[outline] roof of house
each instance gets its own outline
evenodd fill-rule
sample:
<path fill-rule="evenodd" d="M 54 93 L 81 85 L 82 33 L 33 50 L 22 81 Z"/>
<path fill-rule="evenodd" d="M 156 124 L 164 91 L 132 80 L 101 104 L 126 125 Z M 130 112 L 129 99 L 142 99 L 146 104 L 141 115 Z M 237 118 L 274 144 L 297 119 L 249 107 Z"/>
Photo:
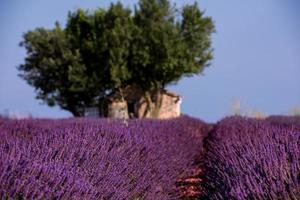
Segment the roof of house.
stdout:
<path fill-rule="evenodd" d="M 144 92 L 141 87 L 140 87 L 136 85 L 132 85 L 128 86 L 123 89 L 122 88 L 123 98 L 122 97 L 121 92 L 116 92 L 107 96 L 106 99 L 111 102 L 116 101 L 122 101 L 124 100 L 128 102 L 134 102 L 139 101 L 143 96 L 144 98 Z M 182 97 L 174 92 L 173 92 L 163 89 L 161 93 L 169 96 L 172 97 L 179 99 Z M 154 92 L 152 94 L 154 97 L 156 93 Z"/>

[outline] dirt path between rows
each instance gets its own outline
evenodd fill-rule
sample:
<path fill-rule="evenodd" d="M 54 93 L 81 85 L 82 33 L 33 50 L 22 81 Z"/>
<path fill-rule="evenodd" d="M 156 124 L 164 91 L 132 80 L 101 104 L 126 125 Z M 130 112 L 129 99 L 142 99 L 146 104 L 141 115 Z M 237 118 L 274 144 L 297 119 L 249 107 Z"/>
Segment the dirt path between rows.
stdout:
<path fill-rule="evenodd" d="M 208 131 L 203 139 L 202 151 L 201 152 L 198 159 L 194 161 L 196 162 L 195 163 L 192 168 L 187 171 L 183 177 L 178 179 L 176 183 L 176 187 L 178 187 L 180 191 L 181 197 L 181 199 L 186 200 L 195 200 L 200 198 L 202 190 L 203 176 L 204 176 L 202 166 L 206 152 L 206 140 L 215 129 L 215 124 L 210 124 L 209 127 Z"/>
<path fill-rule="evenodd" d="M 200 167 L 195 166 L 194 168 L 188 171 L 189 176 L 182 178 L 177 181 L 177 186 L 180 190 L 181 195 L 181 199 L 190 200 L 197 199 L 201 194 L 201 186 L 202 180 L 201 175 L 202 177 L 202 171 Z"/>

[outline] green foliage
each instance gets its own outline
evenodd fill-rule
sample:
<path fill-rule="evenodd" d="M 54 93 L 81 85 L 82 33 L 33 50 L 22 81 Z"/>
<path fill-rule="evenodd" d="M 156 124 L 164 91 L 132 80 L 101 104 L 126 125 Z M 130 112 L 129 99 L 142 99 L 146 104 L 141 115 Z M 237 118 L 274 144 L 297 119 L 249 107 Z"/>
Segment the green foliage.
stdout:
<path fill-rule="evenodd" d="M 25 60 L 25 64 L 19 66 L 19 68 L 22 72 L 21 76 L 31 85 L 35 87 L 37 91 L 37 98 L 45 101 L 50 106 L 57 104 L 61 106 L 61 108 L 66 109 L 70 111 L 77 116 L 81 115 L 82 111 L 79 109 L 88 104 L 93 100 L 93 94 L 89 91 L 85 91 L 85 87 L 88 80 L 87 76 L 82 76 L 79 80 L 75 78 L 85 70 L 85 66 L 82 61 L 82 56 L 77 49 L 72 50 L 68 40 L 66 39 L 64 31 L 58 25 L 52 30 L 47 30 L 43 28 L 38 28 L 33 31 L 27 32 L 24 36 L 24 41 L 20 44 L 25 47 L 27 51 L 27 57 Z"/>
<path fill-rule="evenodd" d="M 214 31 L 214 25 L 210 17 L 204 17 L 197 4 L 184 6 L 181 13 L 166 0 L 140 0 L 133 12 L 119 3 L 113 4 L 106 10 L 100 9 L 90 12 L 79 9 L 74 12 L 69 12 L 66 27 L 62 29 L 58 24 L 52 29 L 39 28 L 25 33 L 21 46 L 25 47 L 27 51 L 25 63 L 19 66 L 20 76 L 37 89 L 37 98 L 45 101 L 50 106 L 57 105 L 71 112 L 76 116 L 81 116 L 87 106 L 97 106 L 101 98 L 110 93 L 118 91 L 130 84 L 140 85 L 146 92 L 162 89 L 168 84 L 175 83 L 182 77 L 200 73 L 209 63 L 212 58 L 211 35 Z"/>

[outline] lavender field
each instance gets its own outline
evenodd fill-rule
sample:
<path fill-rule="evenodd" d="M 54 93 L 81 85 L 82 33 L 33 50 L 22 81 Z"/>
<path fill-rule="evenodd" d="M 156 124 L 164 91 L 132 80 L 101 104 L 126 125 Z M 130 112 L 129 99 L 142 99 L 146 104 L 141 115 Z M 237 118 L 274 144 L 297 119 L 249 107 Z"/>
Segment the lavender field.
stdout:
<path fill-rule="evenodd" d="M 286 200 L 291 199 L 295 200 L 300 199 L 300 134 L 299 117 L 289 117 L 275 116 L 262 120 L 238 117 L 232 117 L 226 118 L 217 123 L 217 124 L 207 139 L 205 156 L 202 163 L 204 172 L 203 179 L 203 186 L 202 199 L 234 199 L 238 200 L 251 199 L 282 199 Z"/>
<path fill-rule="evenodd" d="M 125 123 L 121 121 L 108 119 L 65 119 L 61 120 L 33 119 L 15 120 L 0 118 L 0 193 L 1 199 L 125 199 L 133 200 L 148 199 L 235 199 L 239 200 L 248 199 L 300 199 L 300 117 L 290 117 L 274 116 L 261 120 L 239 117 L 231 117 L 225 118 L 213 125 L 209 125 L 200 120 L 186 116 L 169 120 L 131 120 Z M 190 187 L 178 187 L 178 180 L 185 177 Z M 195 168 L 203 172 L 190 178 L 188 173 Z M 192 191 L 182 191 L 183 188 Z M 197 182 L 193 180 L 202 180 Z"/>
<path fill-rule="evenodd" d="M 206 126 L 202 121 L 186 117 L 164 121 L 152 120 L 133 120 L 126 124 L 121 121 L 102 119 L 31 120 L 10 120 L 2 119 L 0 123 L 0 196 L 4 198 L 39 199 L 134 199 L 178 199 L 180 195 L 179 190 L 175 186 L 177 178 L 193 165 L 194 160 L 199 156 L 202 149 L 203 138 L 207 132 Z"/>

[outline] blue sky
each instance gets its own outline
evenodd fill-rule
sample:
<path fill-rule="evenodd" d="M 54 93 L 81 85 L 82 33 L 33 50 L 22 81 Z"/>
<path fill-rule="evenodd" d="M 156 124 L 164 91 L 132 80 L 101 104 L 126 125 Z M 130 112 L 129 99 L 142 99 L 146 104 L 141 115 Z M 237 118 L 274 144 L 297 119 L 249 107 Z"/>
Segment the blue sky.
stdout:
<path fill-rule="evenodd" d="M 203 11 L 215 21 L 217 31 L 213 36 L 214 59 L 211 66 L 204 71 L 203 75 L 198 75 L 191 78 L 184 78 L 175 85 L 168 88 L 183 96 L 182 112 L 209 121 L 215 121 L 230 113 L 233 102 L 239 99 L 244 110 L 258 110 L 267 114 L 283 114 L 293 107 L 300 107 L 300 12 L 300 1 L 296 0 L 277 1 L 271 0 L 248 0 L 244 1 L 236 0 L 221 1 L 203 0 L 198 3 Z M 0 114 L 6 110 L 23 114 L 31 113 L 34 117 L 45 117 L 58 118 L 72 116 L 69 112 L 61 110 L 57 107 L 51 108 L 36 99 L 34 89 L 17 76 L 16 66 L 24 62 L 25 50 L 18 46 L 24 32 L 41 26 L 51 28 L 56 20 L 64 24 L 68 11 L 78 8 L 84 8 L 91 9 L 99 7 L 107 7 L 111 1 L 92 0 L 78 1 L 80 0 L 64 1 L 55 0 L 47 1 L 29 0 L 23 1 L 12 0 L 0 2 L 0 93 Z M 179 8 L 185 3 L 192 3 L 192 0 L 174 1 Z M 136 1 L 120 1 L 131 7 Z"/>

